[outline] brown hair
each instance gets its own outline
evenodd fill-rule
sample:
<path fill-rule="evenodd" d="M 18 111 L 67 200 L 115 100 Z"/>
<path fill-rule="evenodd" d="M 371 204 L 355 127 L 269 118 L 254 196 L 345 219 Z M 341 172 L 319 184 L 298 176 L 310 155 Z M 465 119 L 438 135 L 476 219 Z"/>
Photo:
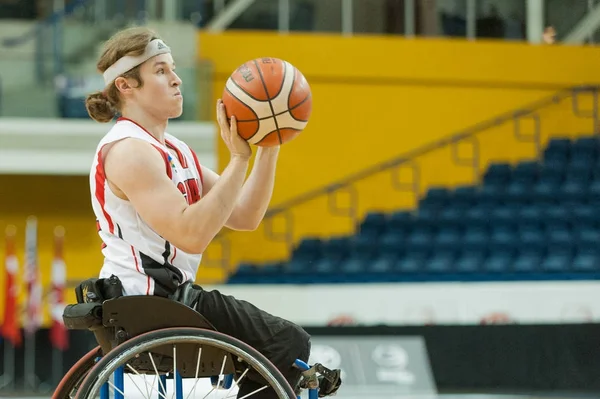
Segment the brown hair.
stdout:
<path fill-rule="evenodd" d="M 105 71 L 120 58 L 127 55 L 138 56 L 144 53 L 145 48 L 150 41 L 161 38 L 153 31 L 144 27 L 135 27 L 120 31 L 114 35 L 105 43 L 103 52 L 97 64 L 97 69 L 101 74 Z M 119 92 L 114 83 L 102 91 L 95 92 L 87 96 L 85 103 L 89 116 L 97 122 L 106 123 L 111 121 L 121 109 L 122 104 Z M 143 84 L 140 74 L 140 65 L 119 76 L 133 79 L 137 81 L 139 88 Z"/>

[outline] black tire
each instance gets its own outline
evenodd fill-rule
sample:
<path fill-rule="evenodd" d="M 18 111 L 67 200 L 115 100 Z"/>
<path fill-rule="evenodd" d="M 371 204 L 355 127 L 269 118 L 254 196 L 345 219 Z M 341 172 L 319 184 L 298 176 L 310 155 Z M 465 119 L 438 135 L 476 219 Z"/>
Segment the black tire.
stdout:
<path fill-rule="evenodd" d="M 240 352 L 249 355 L 244 360 L 254 366 L 257 372 L 268 381 L 272 379 L 279 385 L 280 399 L 298 399 L 289 383 L 277 368 L 263 355 L 258 351 L 245 343 L 228 335 L 205 329 L 185 328 L 166 328 L 142 334 L 128 340 L 112 350 L 98 362 L 86 376 L 77 392 L 75 399 L 87 399 L 99 388 L 97 382 L 100 376 L 106 373 L 106 369 L 114 369 L 126 362 L 128 353 L 132 353 L 138 347 L 144 347 L 157 340 L 177 339 L 182 340 L 188 339 L 195 340 L 205 339 L 217 347 L 221 343 L 230 351 L 232 347 Z M 256 365 L 262 366 L 264 370 L 257 369 Z"/>
<path fill-rule="evenodd" d="M 102 351 L 99 345 L 86 354 L 72 366 L 58 384 L 52 396 L 52 399 L 69 399 L 72 392 L 82 381 L 88 373 L 96 364 L 96 359 L 102 356 Z"/>

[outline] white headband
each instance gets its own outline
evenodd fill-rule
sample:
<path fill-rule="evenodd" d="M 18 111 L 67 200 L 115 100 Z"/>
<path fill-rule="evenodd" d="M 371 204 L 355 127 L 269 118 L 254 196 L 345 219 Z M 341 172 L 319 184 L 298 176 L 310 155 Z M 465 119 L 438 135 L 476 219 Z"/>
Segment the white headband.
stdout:
<path fill-rule="evenodd" d="M 170 48 L 160 39 L 155 39 L 148 43 L 143 54 L 139 56 L 125 56 L 119 59 L 104 72 L 103 75 L 105 87 L 111 84 L 117 77 L 157 55 L 171 52 Z"/>

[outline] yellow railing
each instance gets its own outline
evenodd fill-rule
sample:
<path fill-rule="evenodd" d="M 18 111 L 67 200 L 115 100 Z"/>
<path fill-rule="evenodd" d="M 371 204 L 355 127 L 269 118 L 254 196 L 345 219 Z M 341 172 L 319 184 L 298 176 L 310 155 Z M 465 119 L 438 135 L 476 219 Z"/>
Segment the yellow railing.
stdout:
<path fill-rule="evenodd" d="M 586 86 L 563 90 L 550 97 L 483 122 L 445 138 L 379 163 L 335 183 L 301 195 L 270 210 L 258 230 L 233 241 L 231 232 L 224 231 L 214 239 L 203 261 L 203 269 L 220 270 L 222 279 L 233 272 L 238 264 L 244 261 L 261 263 L 286 259 L 297 242 L 307 236 L 326 236 L 351 234 L 367 212 L 375 210 L 389 210 L 414 207 L 428 187 L 439 185 L 450 186 L 478 183 L 487 165 L 492 162 L 515 162 L 538 157 L 545 143 L 550 137 L 561 136 L 574 137 L 598 133 L 598 86 Z M 199 280 L 204 277 L 201 270 Z M 435 117 L 435 109 L 430 116 Z"/>

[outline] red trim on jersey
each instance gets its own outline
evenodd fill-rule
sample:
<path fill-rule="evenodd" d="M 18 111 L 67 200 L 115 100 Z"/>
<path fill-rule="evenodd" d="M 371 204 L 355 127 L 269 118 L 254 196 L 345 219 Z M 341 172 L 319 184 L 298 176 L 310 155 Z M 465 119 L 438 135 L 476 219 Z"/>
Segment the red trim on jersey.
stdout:
<path fill-rule="evenodd" d="M 97 165 L 95 175 L 95 182 L 96 186 L 95 191 L 95 195 L 101 207 L 104 216 L 108 224 L 110 233 L 114 235 L 114 225 L 112 219 L 105 209 L 105 190 L 106 178 L 104 169 L 101 157 L 102 149 L 98 152 Z"/>
<path fill-rule="evenodd" d="M 137 257 L 136 252 L 134 247 L 130 245 L 133 257 L 134 257 L 135 262 L 136 270 L 141 273 L 141 271 L 139 267 L 139 263 Z"/>
<path fill-rule="evenodd" d="M 147 276 L 147 288 L 146 295 L 149 295 L 150 293 L 150 289 L 151 283 L 150 276 Z"/>
<path fill-rule="evenodd" d="M 197 169 L 199 174 L 201 184 L 202 184 L 203 187 L 203 178 L 202 169 L 200 165 L 199 161 L 195 152 L 188 146 L 189 149 L 192 154 Z"/>
<path fill-rule="evenodd" d="M 188 166 L 187 160 L 180 150 L 174 145 L 169 141 L 165 138 L 165 142 L 167 146 L 176 152 L 179 161 L 183 168 L 187 170 Z"/>
<path fill-rule="evenodd" d="M 171 260 L 171 264 L 173 263 L 177 255 L 177 248 L 175 247 L 173 247 L 173 256 Z"/>
<path fill-rule="evenodd" d="M 165 163 L 166 167 L 166 172 L 170 179 L 172 179 L 172 171 L 170 163 L 168 158 L 168 154 L 162 149 L 156 145 L 152 144 L 151 144 L 161 155 Z"/>

